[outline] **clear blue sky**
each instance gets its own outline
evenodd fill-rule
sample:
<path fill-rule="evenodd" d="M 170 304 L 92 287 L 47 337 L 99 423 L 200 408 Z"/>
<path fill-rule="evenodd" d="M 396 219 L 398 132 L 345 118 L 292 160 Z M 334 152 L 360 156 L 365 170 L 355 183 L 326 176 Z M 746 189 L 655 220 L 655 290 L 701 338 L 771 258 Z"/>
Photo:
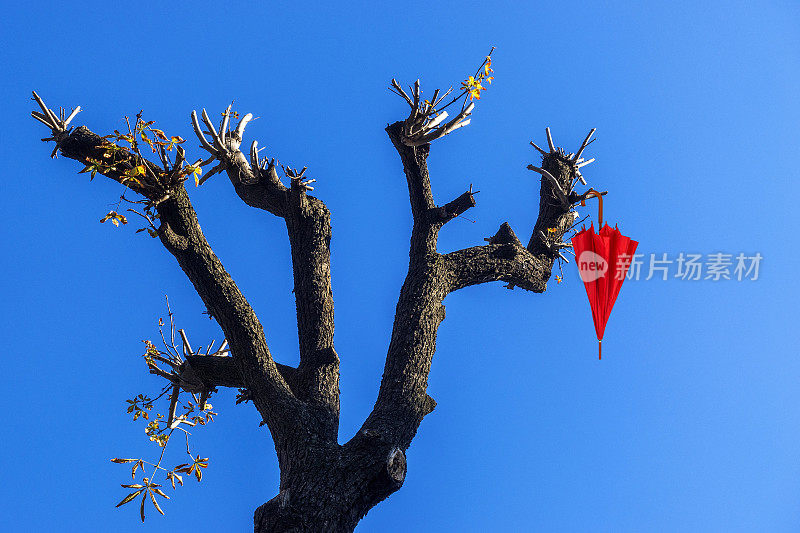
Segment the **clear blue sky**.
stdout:
<path fill-rule="evenodd" d="M 495 81 L 476 107 L 471 125 L 434 144 L 429 161 L 436 200 L 447 202 L 475 183 L 479 205 L 441 231 L 442 251 L 480 244 L 505 220 L 526 240 L 537 215 L 539 178 L 524 167 L 538 158 L 527 142 L 544 143 L 544 127 L 551 126 L 557 144 L 574 151 L 589 128 L 596 127 L 598 140 L 586 152 L 598 162 L 584 169 L 591 186 L 607 191 L 606 216 L 640 244 L 641 253 L 760 253 L 763 257 L 758 281 L 627 281 L 606 330 L 603 362 L 598 362 L 589 305 L 573 264 L 565 265 L 565 281 L 540 296 L 493 283 L 448 296 L 428 390 L 438 403 L 409 450 L 406 485 L 365 517 L 358 531 L 797 531 L 800 527 L 800 373 L 797 330 L 798 264 L 794 189 L 797 181 L 800 62 L 800 9 L 795 2 L 621 2 L 604 4 L 529 2 L 280 3 L 113 4 L 88 1 L 76 4 L 8 2 L 2 19 L 0 142 L 4 372 L 0 453 L 0 530 L 143 531 L 134 506 L 117 510 L 126 471 L 108 458 L 156 453 L 125 413 L 125 399 L 160 386 L 141 361 L 141 339 L 154 338 L 165 294 L 196 345 L 221 336 L 185 277 L 156 239 L 98 222 L 122 190 L 101 177 L 90 183 L 74 160 L 50 160 L 43 127 L 29 118 L 33 88 L 52 106 L 83 106 L 76 122 L 104 134 L 122 126 L 121 117 L 142 110 L 169 133 L 191 138 L 189 112 L 204 107 L 217 114 L 234 98 L 238 110 L 259 116 L 246 133 L 283 162 L 308 169 L 333 216 L 333 281 L 341 371 L 341 441 L 348 440 L 372 407 L 383 366 L 396 299 L 406 270 L 411 215 L 401 165 L 382 128 L 407 114 L 405 103 L 385 89 L 392 76 L 408 83 L 419 77 L 426 92 L 460 82 L 494 44 Z M 273 447 L 252 406 L 235 406 L 232 390 L 215 399 L 218 421 L 195 436 L 196 450 L 212 460 L 201 485 L 191 481 L 165 504 L 166 518 L 149 509 L 148 531 L 248 531 L 254 508 L 276 494 L 278 472 Z M 288 245 L 283 222 L 242 204 L 223 175 L 190 192 L 209 240 L 261 317 L 277 361 L 295 363 L 297 348 Z M 191 139 L 188 154 L 201 155 Z"/>

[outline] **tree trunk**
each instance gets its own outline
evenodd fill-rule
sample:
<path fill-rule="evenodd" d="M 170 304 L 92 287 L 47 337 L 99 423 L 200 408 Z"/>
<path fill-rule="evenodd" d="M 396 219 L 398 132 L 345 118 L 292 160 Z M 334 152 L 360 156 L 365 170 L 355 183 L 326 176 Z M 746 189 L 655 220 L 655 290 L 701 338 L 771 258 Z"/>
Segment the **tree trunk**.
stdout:
<path fill-rule="evenodd" d="M 290 468 L 288 474 L 282 476 L 280 494 L 255 510 L 254 523 L 254 533 L 295 532 L 350 532 L 354 530 L 358 522 L 369 510 L 402 486 L 406 473 L 406 457 L 401 449 L 383 443 L 378 436 L 367 436 L 363 431 L 344 446 L 339 445 L 318 447 L 310 446 L 300 451 L 302 457 L 295 457 L 294 468 Z"/>

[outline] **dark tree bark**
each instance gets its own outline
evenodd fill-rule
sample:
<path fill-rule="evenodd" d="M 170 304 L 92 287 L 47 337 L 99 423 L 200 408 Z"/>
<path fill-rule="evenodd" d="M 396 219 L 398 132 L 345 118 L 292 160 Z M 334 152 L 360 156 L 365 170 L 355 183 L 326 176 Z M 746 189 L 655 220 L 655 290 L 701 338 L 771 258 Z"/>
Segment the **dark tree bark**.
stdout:
<path fill-rule="evenodd" d="M 543 293 L 562 244 L 562 238 L 576 220 L 572 206 L 584 197 L 571 191 L 579 175 L 580 152 L 574 156 L 552 146 L 542 153 L 541 167 L 531 167 L 542 175 L 538 218 L 527 247 L 523 245 L 506 222 L 486 244 L 441 254 L 437 248 L 438 232 L 447 222 L 476 204 L 471 189 L 446 204 L 436 205 L 427 168 L 430 144 L 408 138 L 407 120 L 389 125 L 385 130 L 398 153 L 406 177 L 413 220 L 408 272 L 399 295 L 383 376 L 375 406 L 356 435 L 339 445 L 339 358 L 333 344 L 334 318 L 330 271 L 331 216 L 323 201 L 310 195 L 302 172 L 287 171 L 291 186 L 283 185 L 273 164 L 261 165 L 256 157 L 249 162 L 239 149 L 244 126 L 228 133 L 224 127 L 214 144 L 205 143 L 227 174 L 237 194 L 248 205 L 285 219 L 292 259 L 301 363 L 295 368 L 274 362 L 261 323 L 205 238 L 182 180 L 159 173 L 159 167 L 131 153 L 104 174 L 112 179 L 126 183 L 125 170 L 146 164 L 152 177 L 127 185 L 148 199 L 161 217 L 157 233 L 164 248 L 172 254 L 230 343 L 231 357 L 189 356 L 181 369 L 179 385 L 192 393 L 220 387 L 244 388 L 271 432 L 281 471 L 279 493 L 254 512 L 255 532 L 351 531 L 368 511 L 403 485 L 407 469 L 406 452 L 422 421 L 437 405 L 427 392 L 428 377 L 436 346 L 437 330 L 445 316 L 444 297 L 463 287 L 494 281 L 505 281 L 508 287 Z M 103 139 L 84 127 L 69 130 L 61 123 L 50 122 L 58 149 L 66 157 L 82 162 L 104 157 Z"/>

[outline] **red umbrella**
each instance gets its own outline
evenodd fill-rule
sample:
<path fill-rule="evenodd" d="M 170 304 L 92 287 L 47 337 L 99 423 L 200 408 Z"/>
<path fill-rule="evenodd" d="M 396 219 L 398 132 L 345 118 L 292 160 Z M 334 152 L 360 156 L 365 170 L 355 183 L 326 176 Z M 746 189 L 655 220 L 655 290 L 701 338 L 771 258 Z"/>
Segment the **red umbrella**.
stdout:
<path fill-rule="evenodd" d="M 626 275 L 638 243 L 621 234 L 617 228 L 613 229 L 607 224 L 603 227 L 602 214 L 602 195 L 590 188 L 586 198 L 594 196 L 599 199 L 599 233 L 595 234 L 593 223 L 588 230 L 584 228 L 571 239 L 580 275 L 584 283 L 591 308 L 598 341 L 599 359 L 602 353 L 602 341 L 605 327 Z M 581 201 L 581 205 L 585 205 L 585 201 Z"/>

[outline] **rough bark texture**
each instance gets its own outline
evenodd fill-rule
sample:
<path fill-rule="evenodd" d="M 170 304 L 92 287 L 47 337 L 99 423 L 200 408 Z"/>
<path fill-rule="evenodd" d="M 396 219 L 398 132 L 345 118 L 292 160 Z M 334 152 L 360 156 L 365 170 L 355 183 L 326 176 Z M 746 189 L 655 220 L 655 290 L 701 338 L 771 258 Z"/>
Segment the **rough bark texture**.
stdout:
<path fill-rule="evenodd" d="M 309 195 L 301 180 L 292 178 L 288 188 L 279 180 L 275 167 L 252 168 L 238 148 L 241 139 L 232 134 L 226 139 L 228 149 L 218 155 L 238 196 L 247 204 L 285 219 L 292 256 L 300 353 L 297 369 L 273 361 L 262 324 L 206 240 L 182 181 L 137 184 L 131 187 L 152 201 L 160 216 L 159 238 L 165 249 L 173 255 L 228 340 L 232 356 L 190 356 L 180 371 L 184 389 L 194 392 L 220 387 L 245 388 L 270 431 L 278 456 L 281 475 L 278 494 L 254 511 L 255 532 L 350 532 L 370 509 L 402 486 L 407 471 L 406 453 L 423 419 L 437 404 L 427 393 L 428 376 L 435 351 L 438 327 L 445 317 L 444 298 L 454 290 L 496 280 L 534 292 L 545 291 L 558 249 L 554 248 L 575 220 L 571 204 L 581 199 L 570 190 L 577 166 L 559 149 L 543 155 L 542 165 L 569 194 L 568 202 L 559 201 L 553 183 L 542 178 L 538 219 L 527 247 L 523 245 L 506 222 L 485 244 L 443 254 L 437 250 L 437 234 L 444 224 L 476 204 L 471 190 L 440 206 L 435 203 L 427 166 L 430 145 L 409 146 L 403 142 L 403 122 L 397 122 L 385 128 L 399 155 L 406 178 L 413 217 L 408 272 L 400 292 L 383 375 L 375 405 L 359 432 L 343 445 L 338 442 L 339 400 L 339 358 L 333 345 L 334 319 L 330 271 L 331 214 L 321 200 Z M 60 143 L 62 155 L 80 161 L 102 158 L 101 138 L 82 126 L 65 136 Z M 143 162 L 134 158 L 117 166 L 124 169 Z M 108 177 L 122 182 L 124 175 L 107 172 Z"/>

